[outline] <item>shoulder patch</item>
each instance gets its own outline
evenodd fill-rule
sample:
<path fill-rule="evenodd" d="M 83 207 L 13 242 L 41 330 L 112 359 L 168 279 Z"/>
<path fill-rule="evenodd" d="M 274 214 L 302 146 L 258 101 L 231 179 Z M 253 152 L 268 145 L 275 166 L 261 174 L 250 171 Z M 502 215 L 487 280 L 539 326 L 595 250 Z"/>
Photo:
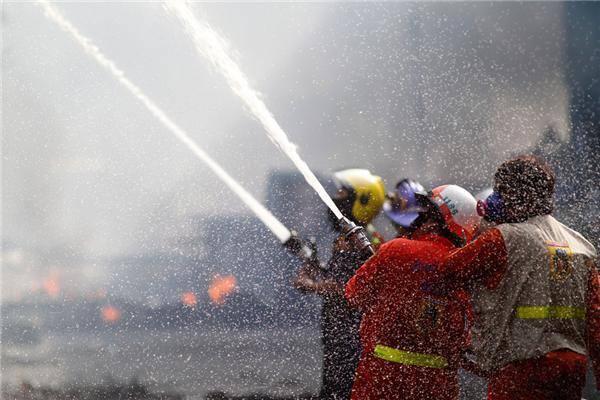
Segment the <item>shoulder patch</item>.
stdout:
<path fill-rule="evenodd" d="M 549 263 L 549 271 L 552 279 L 558 282 L 562 282 L 572 275 L 573 271 L 572 251 L 568 243 L 560 243 L 546 242 L 548 250 L 550 262 Z"/>

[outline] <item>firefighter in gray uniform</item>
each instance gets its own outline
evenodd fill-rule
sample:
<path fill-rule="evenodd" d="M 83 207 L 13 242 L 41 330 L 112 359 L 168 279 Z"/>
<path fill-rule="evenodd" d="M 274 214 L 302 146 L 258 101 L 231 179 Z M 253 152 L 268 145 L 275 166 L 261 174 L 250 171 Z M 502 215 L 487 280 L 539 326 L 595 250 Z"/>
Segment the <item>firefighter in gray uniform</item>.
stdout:
<path fill-rule="evenodd" d="M 597 251 L 582 235 L 552 218 L 555 177 L 552 170 L 544 161 L 532 156 L 522 156 L 504 162 L 496 171 L 494 191 L 480 207 L 485 217 L 498 225 L 482 234 L 473 242 L 449 256 L 441 266 L 437 280 L 438 289 L 464 287 L 471 288 L 474 317 L 472 332 L 472 361 L 489 376 L 488 399 L 495 400 L 545 399 L 580 400 L 585 380 L 587 357 L 591 359 L 597 382 L 600 378 L 600 281 L 596 264 Z"/>

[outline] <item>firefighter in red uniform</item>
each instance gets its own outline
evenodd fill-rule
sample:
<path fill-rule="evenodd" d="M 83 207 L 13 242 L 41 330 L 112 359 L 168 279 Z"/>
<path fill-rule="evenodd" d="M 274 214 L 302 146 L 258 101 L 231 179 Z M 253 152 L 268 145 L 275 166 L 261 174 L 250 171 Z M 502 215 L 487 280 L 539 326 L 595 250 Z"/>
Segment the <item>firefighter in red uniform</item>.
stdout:
<path fill-rule="evenodd" d="M 488 399 L 497 400 L 543 399 L 580 400 L 585 380 L 587 355 L 591 358 L 596 382 L 600 382 L 600 281 L 596 265 L 596 250 L 583 236 L 552 218 L 555 176 L 549 166 L 543 161 L 532 156 L 522 156 L 504 162 L 495 173 L 494 191 L 480 207 L 487 220 L 497 223 L 470 244 L 451 254 L 441 265 L 438 277 L 430 282 L 442 290 L 471 289 L 475 317 L 472 332 L 473 362 L 489 376 Z"/>
<path fill-rule="evenodd" d="M 364 313 L 360 331 L 361 336 L 362 354 L 352 391 L 352 400 L 382 399 L 441 400 L 458 398 L 459 392 L 457 370 L 468 336 L 466 326 L 467 304 L 464 297 L 453 292 L 443 293 L 433 290 L 426 284 L 442 259 L 452 251 L 470 239 L 480 219 L 476 211 L 476 200 L 464 189 L 455 185 L 445 185 L 435 189 L 428 195 L 422 192 L 415 194 L 420 204 L 415 209 L 409 225 L 412 231 L 410 238 L 397 238 L 381 246 L 380 250 L 364 264 L 346 286 L 346 297 L 349 303 Z"/>

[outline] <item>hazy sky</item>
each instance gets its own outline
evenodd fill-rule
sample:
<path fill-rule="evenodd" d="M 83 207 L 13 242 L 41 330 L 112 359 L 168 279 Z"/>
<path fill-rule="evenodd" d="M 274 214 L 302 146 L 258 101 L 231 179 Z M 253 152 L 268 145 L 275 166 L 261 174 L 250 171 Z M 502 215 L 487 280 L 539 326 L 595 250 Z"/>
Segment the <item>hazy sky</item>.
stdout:
<path fill-rule="evenodd" d="M 235 58 L 311 167 L 325 173 L 342 167 L 364 166 L 383 176 L 390 187 L 399 179 L 410 175 L 430 185 L 453 182 L 477 189 L 484 187 L 498 161 L 533 144 L 543 128 L 553 124 L 564 136 L 568 134 L 567 95 L 563 80 L 563 9 L 561 3 L 365 3 L 361 4 L 311 3 L 197 3 L 194 10 L 229 40 Z M 190 215 L 246 212 L 240 202 L 127 92 L 48 19 L 34 3 L 3 2 L 2 107 L 2 221 L 4 242 L 33 253 L 30 265 L 67 264 L 94 277 L 99 267 L 82 268 L 81 264 L 100 257 L 153 250 L 140 248 L 176 235 Z M 253 194 L 262 200 L 266 176 L 274 168 L 292 169 L 292 164 L 272 145 L 260 126 L 247 113 L 215 69 L 197 55 L 181 27 L 158 3 L 62 2 L 55 6 L 200 144 Z M 22 278 L 23 266 L 3 261 L 3 291 Z"/>

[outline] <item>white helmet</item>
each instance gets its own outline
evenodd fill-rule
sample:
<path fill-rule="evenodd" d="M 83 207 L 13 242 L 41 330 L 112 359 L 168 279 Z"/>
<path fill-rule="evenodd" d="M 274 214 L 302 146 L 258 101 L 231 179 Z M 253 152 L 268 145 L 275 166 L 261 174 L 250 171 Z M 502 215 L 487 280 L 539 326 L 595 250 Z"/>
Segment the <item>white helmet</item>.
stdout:
<path fill-rule="evenodd" d="M 481 219 L 477 211 L 477 200 L 465 189 L 456 185 L 444 185 L 434 188 L 428 195 L 428 199 L 440 213 L 449 231 L 466 243 L 472 240 Z"/>

